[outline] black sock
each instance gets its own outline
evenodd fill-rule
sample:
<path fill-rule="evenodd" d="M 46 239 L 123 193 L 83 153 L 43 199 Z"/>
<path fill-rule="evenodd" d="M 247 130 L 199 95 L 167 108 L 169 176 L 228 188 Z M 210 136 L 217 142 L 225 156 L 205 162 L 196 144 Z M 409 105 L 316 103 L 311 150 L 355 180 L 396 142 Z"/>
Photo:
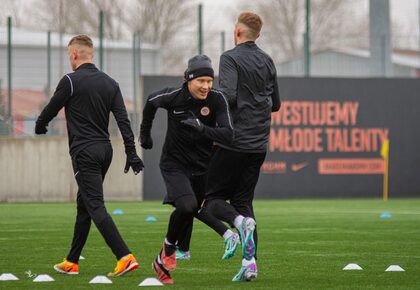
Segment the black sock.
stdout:
<path fill-rule="evenodd" d="M 175 245 L 171 245 L 164 243 L 164 246 L 165 256 L 171 256 L 176 251 L 176 247 Z"/>

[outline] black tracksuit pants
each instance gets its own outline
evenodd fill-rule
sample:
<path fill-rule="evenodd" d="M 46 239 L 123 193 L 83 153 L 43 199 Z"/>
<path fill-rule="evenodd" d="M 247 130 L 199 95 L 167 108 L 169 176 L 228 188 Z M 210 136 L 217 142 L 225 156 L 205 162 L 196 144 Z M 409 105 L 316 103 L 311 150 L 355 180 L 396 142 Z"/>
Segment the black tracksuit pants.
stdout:
<path fill-rule="evenodd" d="M 67 260 L 71 262 L 77 263 L 88 236 L 92 220 L 118 260 L 131 252 L 123 240 L 111 217 L 108 213 L 104 205 L 103 186 L 104 179 L 112 159 L 112 148 L 110 143 L 96 143 L 84 149 L 72 160 L 75 177 L 79 188 L 77 195 L 77 214 L 72 244 Z"/>
<path fill-rule="evenodd" d="M 175 208 L 170 217 L 166 237 L 169 242 L 173 244 L 177 244 L 178 248 L 183 251 L 188 251 L 189 249 L 193 225 L 193 218 L 197 218 L 217 232 L 221 237 L 228 228 L 219 220 L 209 215 L 197 213 L 204 197 L 205 184 L 206 180 L 205 175 L 194 175 L 184 169 L 178 168 L 161 168 L 161 172 L 167 189 L 167 194 L 163 203 L 172 204 Z"/>
<path fill-rule="evenodd" d="M 206 212 L 210 215 L 228 223 L 233 227 L 233 222 L 236 216 L 241 215 L 245 217 L 251 217 L 255 219 L 253 205 L 254 191 L 258 181 L 261 167 L 265 159 L 266 153 L 249 153 L 233 151 L 218 147 L 215 151 L 210 162 L 209 166 L 205 204 L 202 210 Z M 254 239 L 256 246 L 258 241 L 257 229 L 254 230 Z"/>

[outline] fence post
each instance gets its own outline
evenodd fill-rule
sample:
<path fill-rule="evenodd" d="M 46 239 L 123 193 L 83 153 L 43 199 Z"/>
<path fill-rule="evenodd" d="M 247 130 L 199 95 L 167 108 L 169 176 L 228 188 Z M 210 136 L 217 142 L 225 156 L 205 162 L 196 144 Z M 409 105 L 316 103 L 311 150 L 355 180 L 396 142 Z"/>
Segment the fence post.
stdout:
<path fill-rule="evenodd" d="M 304 61 L 305 67 L 305 77 L 309 77 L 310 76 L 311 66 L 311 61 L 310 56 L 311 58 L 310 51 L 310 12 L 310 0 L 306 0 L 306 27 L 304 37 L 304 55 L 305 63 Z"/>
<path fill-rule="evenodd" d="M 103 70 L 103 46 L 104 28 L 104 14 L 103 10 L 100 10 L 99 15 L 99 67 L 102 72 Z"/>
<path fill-rule="evenodd" d="M 200 4 L 198 6 L 198 54 L 202 54 L 203 52 L 203 39 L 202 22 L 202 10 L 203 6 L 204 5 Z"/>
<path fill-rule="evenodd" d="M 225 50 L 225 31 L 222 31 L 221 34 L 221 52 L 222 54 Z"/>
<path fill-rule="evenodd" d="M 12 108 L 12 42 L 12 20 L 10 16 L 9 16 L 7 20 L 8 26 L 7 30 L 8 32 L 7 56 L 8 69 L 8 117 L 9 129 L 9 133 L 12 137 L 13 133 L 13 129 Z"/>
<path fill-rule="evenodd" d="M 47 98 L 50 98 L 51 96 L 51 31 L 48 31 L 47 34 L 47 85 L 46 90 Z"/>
<path fill-rule="evenodd" d="M 138 31 L 133 33 L 132 47 L 133 81 L 133 104 L 134 110 L 132 118 L 132 129 L 136 135 L 137 130 L 139 111 L 139 104 L 138 95 L 137 91 L 139 87 L 139 77 L 142 73 L 141 66 L 141 35 L 140 31 Z"/>

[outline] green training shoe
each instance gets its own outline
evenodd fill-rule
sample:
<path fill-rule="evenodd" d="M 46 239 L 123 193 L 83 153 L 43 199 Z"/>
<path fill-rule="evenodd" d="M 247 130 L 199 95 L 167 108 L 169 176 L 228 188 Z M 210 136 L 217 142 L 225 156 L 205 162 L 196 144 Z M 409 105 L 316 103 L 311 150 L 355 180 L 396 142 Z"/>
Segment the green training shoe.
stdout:
<path fill-rule="evenodd" d="M 247 266 L 242 266 L 240 270 L 234 277 L 232 280 L 232 281 L 236 282 L 240 282 L 244 281 L 246 282 L 251 281 L 257 278 L 257 268 L 256 263 L 252 263 Z"/>
<path fill-rule="evenodd" d="M 240 238 L 238 234 L 237 233 L 233 233 L 231 236 L 224 241 L 224 245 L 225 249 L 222 259 L 226 260 L 234 256 L 238 247 L 240 242 Z"/>
<path fill-rule="evenodd" d="M 176 259 L 179 260 L 190 260 L 191 256 L 190 257 L 190 253 L 189 251 L 185 251 L 185 252 L 178 249 L 176 249 Z"/>

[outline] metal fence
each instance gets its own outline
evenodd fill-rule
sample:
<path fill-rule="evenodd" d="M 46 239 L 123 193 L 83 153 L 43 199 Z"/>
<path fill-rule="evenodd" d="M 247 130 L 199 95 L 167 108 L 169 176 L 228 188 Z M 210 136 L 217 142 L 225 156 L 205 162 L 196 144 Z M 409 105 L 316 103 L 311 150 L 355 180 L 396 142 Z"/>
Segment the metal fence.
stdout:
<path fill-rule="evenodd" d="M 273 57 L 279 77 L 341 77 L 362 78 L 375 77 L 416 78 L 420 77 L 420 26 L 411 12 L 419 10 L 419 3 L 412 1 L 398 2 L 398 5 L 386 7 L 383 3 L 395 4 L 396 1 L 358 0 L 341 2 L 346 3 L 343 11 L 329 11 L 325 21 L 319 17 L 320 4 L 334 1 L 301 0 L 291 1 L 270 0 L 236 1 L 238 5 L 224 1 L 205 1 L 203 5 L 194 4 L 189 24 L 177 33 L 174 39 L 163 47 L 144 43 L 140 34 L 128 32 L 124 40 L 114 41 L 104 38 L 94 38 L 94 45 L 98 49 L 94 61 L 107 73 L 119 82 L 128 110 L 131 114 L 135 123 L 139 122 L 135 110 L 140 111 L 139 105 L 141 86 L 138 81 L 140 75 L 182 75 L 189 57 L 199 53 L 207 54 L 212 60 L 217 75 L 218 73 L 219 57 L 223 51 L 234 47 L 233 32 L 234 24 L 239 13 L 246 10 L 258 12 L 263 18 L 264 26 L 257 44 Z M 70 72 L 66 52 L 66 44 L 72 35 L 61 34 L 12 26 L 0 26 L 0 136 L 28 137 L 33 136 L 34 121 L 51 96 L 55 86 L 64 73 Z M 49 134 L 60 135 L 67 133 L 63 114 L 59 115 L 49 129 Z M 285 14 L 286 9 L 277 15 L 275 10 L 279 3 L 290 5 L 298 5 L 294 17 Z M 280 24 L 287 16 L 291 17 L 291 24 L 296 25 L 292 35 L 288 35 Z M 410 12 L 412 16 L 401 19 L 396 13 L 402 9 Z M 380 11 L 384 11 L 388 22 L 384 25 L 372 19 L 384 19 Z M 369 9 L 375 2 L 380 8 Z M 10 21 L 0 20 L 2 24 L 15 23 Z M 373 15 L 369 10 L 379 12 Z M 101 42 L 104 47 L 99 51 Z"/>

